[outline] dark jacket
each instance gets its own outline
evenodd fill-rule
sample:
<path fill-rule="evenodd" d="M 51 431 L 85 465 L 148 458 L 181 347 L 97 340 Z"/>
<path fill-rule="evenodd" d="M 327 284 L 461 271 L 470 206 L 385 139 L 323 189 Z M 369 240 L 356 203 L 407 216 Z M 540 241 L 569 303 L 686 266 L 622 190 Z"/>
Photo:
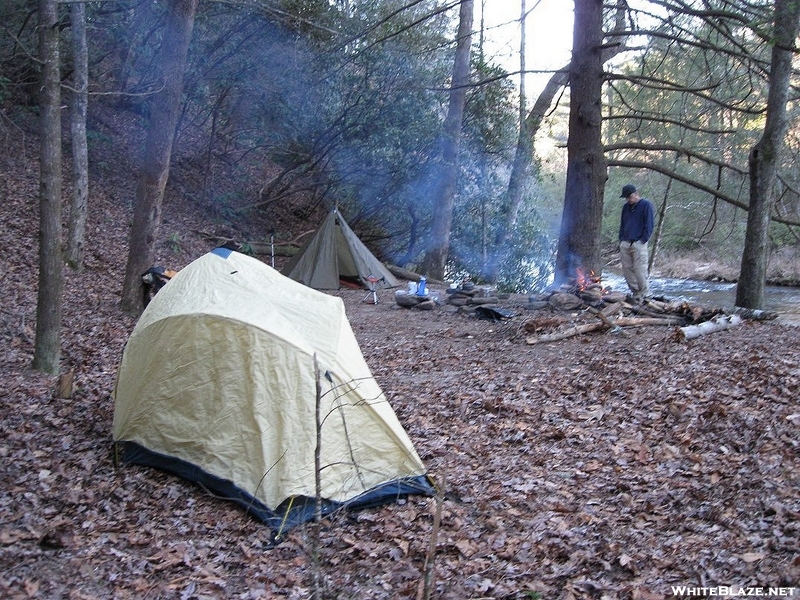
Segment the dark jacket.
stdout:
<path fill-rule="evenodd" d="M 652 202 L 642 197 L 639 201 L 632 205 L 626 202 L 622 208 L 619 235 L 619 241 L 639 241 L 646 243 L 652 235 L 654 227 L 654 214 Z"/>

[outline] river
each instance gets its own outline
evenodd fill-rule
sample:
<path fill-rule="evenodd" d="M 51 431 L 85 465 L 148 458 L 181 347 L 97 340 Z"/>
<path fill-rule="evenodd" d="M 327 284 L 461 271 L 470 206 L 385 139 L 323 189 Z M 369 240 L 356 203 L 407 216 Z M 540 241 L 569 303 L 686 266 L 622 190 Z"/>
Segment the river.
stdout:
<path fill-rule="evenodd" d="M 729 310 L 735 306 L 736 284 L 686 279 L 660 278 L 650 278 L 651 292 L 654 296 L 662 296 L 671 300 L 683 300 L 704 306 Z M 764 310 L 778 312 L 780 322 L 800 327 L 800 288 L 785 286 L 766 286 Z M 612 274 L 604 274 L 601 284 L 605 287 L 610 287 L 616 291 L 627 291 L 627 285 L 622 277 Z"/>

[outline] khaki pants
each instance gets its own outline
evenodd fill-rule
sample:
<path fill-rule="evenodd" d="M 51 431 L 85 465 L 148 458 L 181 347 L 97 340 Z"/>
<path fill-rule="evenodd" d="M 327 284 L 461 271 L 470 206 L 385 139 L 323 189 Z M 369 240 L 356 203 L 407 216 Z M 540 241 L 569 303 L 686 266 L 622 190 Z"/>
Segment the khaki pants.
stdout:
<path fill-rule="evenodd" d="M 648 247 L 647 243 L 637 242 L 631 243 L 627 241 L 620 241 L 620 256 L 623 275 L 629 288 L 636 298 L 644 298 L 649 296 L 648 264 L 649 256 Z"/>

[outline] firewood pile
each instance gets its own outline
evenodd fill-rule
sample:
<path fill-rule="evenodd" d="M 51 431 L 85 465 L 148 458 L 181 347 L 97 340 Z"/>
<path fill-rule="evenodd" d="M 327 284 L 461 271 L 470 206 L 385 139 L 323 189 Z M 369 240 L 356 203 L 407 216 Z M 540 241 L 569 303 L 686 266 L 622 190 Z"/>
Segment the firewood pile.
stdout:
<path fill-rule="evenodd" d="M 661 297 L 648 298 L 642 302 L 635 302 L 631 297 L 601 286 L 599 278 L 579 278 L 548 292 L 529 296 L 528 309 L 543 313 L 525 321 L 523 327 L 528 345 L 555 341 L 592 332 L 606 331 L 619 332 L 624 328 L 648 326 L 670 326 L 676 328 L 675 335 L 678 340 L 691 339 L 740 324 L 743 319 L 771 320 L 778 317 L 777 313 L 737 308 L 732 311 L 707 307 L 680 300 L 671 300 Z M 579 320 L 565 318 L 567 313 L 586 318 Z"/>

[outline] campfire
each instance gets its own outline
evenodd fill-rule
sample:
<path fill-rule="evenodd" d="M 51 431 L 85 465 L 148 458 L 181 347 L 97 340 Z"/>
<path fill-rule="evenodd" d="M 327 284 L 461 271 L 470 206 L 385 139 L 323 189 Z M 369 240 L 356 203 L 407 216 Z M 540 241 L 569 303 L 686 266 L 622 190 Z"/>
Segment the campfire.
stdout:
<path fill-rule="evenodd" d="M 574 276 L 570 278 L 559 286 L 545 293 L 532 296 L 529 299 L 532 304 L 529 308 L 543 308 L 547 306 L 561 310 L 573 310 L 582 308 L 586 306 L 597 308 L 603 306 L 605 302 L 619 302 L 625 300 L 625 294 L 615 292 L 609 287 L 603 287 L 601 277 L 591 270 L 587 271 L 581 268 L 577 268 Z"/>
<path fill-rule="evenodd" d="M 592 269 L 587 273 L 580 267 L 576 269 L 576 275 L 566 283 L 562 285 L 560 291 L 563 293 L 572 294 L 576 296 L 589 306 L 598 306 L 602 304 L 604 295 L 611 293 L 611 289 L 602 287 L 601 277 L 596 275 Z"/>
<path fill-rule="evenodd" d="M 777 314 L 758 311 L 735 310 L 733 315 L 728 315 L 720 308 L 711 308 L 693 304 L 680 300 L 670 300 L 662 297 L 650 298 L 642 303 L 633 303 L 625 293 L 613 291 L 610 287 L 603 287 L 601 278 L 592 271 L 586 272 L 578 267 L 574 277 L 543 294 L 536 294 L 529 297 L 528 310 L 545 310 L 590 317 L 590 322 L 581 324 L 572 323 L 568 327 L 563 321 L 557 331 L 549 331 L 553 325 L 552 317 L 535 317 L 526 322 L 525 329 L 532 336 L 527 339 L 529 344 L 556 340 L 595 331 L 609 330 L 617 331 L 624 327 L 635 327 L 651 325 L 679 326 L 679 337 L 688 338 L 725 328 L 739 322 L 743 318 L 764 320 L 776 318 Z"/>
<path fill-rule="evenodd" d="M 579 291 L 583 291 L 591 287 L 600 286 L 601 281 L 601 277 L 595 275 L 594 271 L 590 270 L 588 276 L 580 267 L 576 269 L 575 285 Z"/>
<path fill-rule="evenodd" d="M 737 308 L 730 312 L 717 308 L 698 305 L 678 299 L 672 300 L 661 297 L 649 298 L 643 302 L 635 302 L 627 294 L 603 285 L 602 278 L 593 272 L 577 268 L 573 277 L 543 293 L 529 295 L 527 305 L 523 310 L 527 312 L 526 319 L 522 325 L 528 345 L 549 342 L 594 332 L 619 332 L 625 329 L 647 326 L 670 326 L 675 328 L 676 340 L 690 339 L 739 324 L 743 319 L 770 320 L 777 317 L 777 313 Z M 521 313 L 501 305 L 508 297 L 490 286 L 478 286 L 467 279 L 458 284 L 451 285 L 441 297 L 436 292 L 422 296 L 402 290 L 395 292 L 396 303 L 401 307 L 432 311 L 443 303 L 458 308 L 458 313 L 494 321 L 508 321 Z"/>

